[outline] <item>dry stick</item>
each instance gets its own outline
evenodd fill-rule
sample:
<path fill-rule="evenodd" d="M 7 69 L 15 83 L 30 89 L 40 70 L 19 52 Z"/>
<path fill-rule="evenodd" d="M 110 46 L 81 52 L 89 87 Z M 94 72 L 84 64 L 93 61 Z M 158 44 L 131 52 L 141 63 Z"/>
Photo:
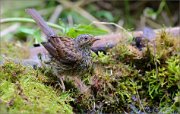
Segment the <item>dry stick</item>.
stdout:
<path fill-rule="evenodd" d="M 91 3 L 96 1 L 98 0 L 79 0 L 81 1 L 77 1 L 75 5 L 79 7 L 81 7 Z"/>
<path fill-rule="evenodd" d="M 72 24 L 74 24 L 72 15 L 68 15 L 68 17 L 67 15 L 68 23 L 70 27 L 74 25 Z"/>
<path fill-rule="evenodd" d="M 136 87 L 137 96 L 139 101 L 139 103 L 145 114 L 146 114 L 146 112 L 142 103 L 137 89 Z"/>
<path fill-rule="evenodd" d="M 153 21 L 148 18 L 146 18 L 146 23 L 150 25 L 151 25 L 151 27 L 155 28 L 159 28 L 163 27 L 159 24 Z"/>
<path fill-rule="evenodd" d="M 0 37 L 2 37 L 6 35 L 11 33 L 16 32 L 20 25 L 21 24 L 18 23 L 14 24 L 3 30 L 1 30 L 0 35 Z"/>
<path fill-rule="evenodd" d="M 112 22 L 108 23 L 110 22 L 99 22 L 93 21 L 92 24 L 102 24 L 109 25 L 113 25 L 120 29 L 124 32 L 130 37 L 133 37 L 128 31 L 121 26 L 119 26 L 119 25 Z"/>
<path fill-rule="evenodd" d="M 58 5 L 55 9 L 49 20 L 49 22 L 54 23 L 56 23 L 57 20 L 63 9 L 64 8 L 60 5 Z"/>

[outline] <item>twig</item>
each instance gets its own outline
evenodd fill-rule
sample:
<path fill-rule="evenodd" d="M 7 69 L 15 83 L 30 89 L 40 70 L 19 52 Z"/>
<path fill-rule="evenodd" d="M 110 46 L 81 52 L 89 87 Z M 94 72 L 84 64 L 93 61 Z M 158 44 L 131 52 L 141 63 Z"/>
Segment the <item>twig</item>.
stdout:
<path fill-rule="evenodd" d="M 153 27 L 156 28 L 161 28 L 162 26 L 156 23 L 148 18 L 146 18 L 146 23 L 147 23 Z"/>
<path fill-rule="evenodd" d="M 130 37 L 133 37 L 132 34 L 131 34 L 125 29 L 121 26 L 118 25 L 118 24 L 110 22 L 99 22 L 93 21 L 92 24 L 100 24 L 113 25 L 122 30 L 124 31 L 122 32 L 128 33 L 126 34 Z"/>
<path fill-rule="evenodd" d="M 76 2 L 76 6 L 81 7 L 92 2 L 98 1 L 96 0 L 81 0 Z"/>
<path fill-rule="evenodd" d="M 15 32 L 20 25 L 21 24 L 17 23 L 15 24 L 14 24 L 5 29 L 0 32 L 0 37 L 2 37 L 10 33 L 11 33 Z"/>
<path fill-rule="evenodd" d="M 154 54 L 154 59 L 156 71 L 156 76 L 158 76 L 158 69 L 157 62 L 156 49 L 156 43 L 157 42 L 153 41 Z"/>
<path fill-rule="evenodd" d="M 68 15 L 67 17 L 68 21 L 70 27 L 73 26 L 73 20 L 72 15 Z"/>
<path fill-rule="evenodd" d="M 82 15 L 87 19 L 91 21 L 101 22 L 99 20 L 94 17 L 86 11 L 79 7 L 77 7 L 76 11 L 80 14 Z M 105 30 L 109 32 L 112 32 L 109 28 L 103 25 L 96 25 L 96 26 Z"/>
<path fill-rule="evenodd" d="M 63 9 L 64 8 L 60 5 L 58 5 L 55 9 L 53 14 L 51 16 L 49 20 L 49 22 L 54 23 L 56 23 L 57 20 Z"/>
<path fill-rule="evenodd" d="M 143 105 L 142 104 L 138 91 L 136 86 L 136 91 L 139 102 L 139 103 L 145 114 L 146 114 L 146 112 Z"/>

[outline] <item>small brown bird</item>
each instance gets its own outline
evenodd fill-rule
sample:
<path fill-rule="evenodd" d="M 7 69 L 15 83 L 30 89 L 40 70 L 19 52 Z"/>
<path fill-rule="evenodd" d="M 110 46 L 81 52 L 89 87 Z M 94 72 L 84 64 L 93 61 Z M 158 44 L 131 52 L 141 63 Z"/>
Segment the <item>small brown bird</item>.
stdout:
<path fill-rule="evenodd" d="M 64 84 L 61 78 L 61 76 L 67 75 L 72 76 L 82 75 L 83 74 L 91 71 L 92 70 L 92 66 L 91 49 L 90 49 L 92 44 L 99 39 L 93 37 L 93 36 L 85 34 L 81 35 L 74 39 L 65 37 L 58 37 L 52 29 L 48 26 L 44 20 L 40 15 L 35 9 L 27 9 L 26 12 L 35 20 L 37 24 L 43 32 L 47 37 L 47 42 L 43 42 L 42 44 L 50 54 L 50 61 L 48 65 L 52 68 L 53 73 L 60 78 L 62 84 L 62 88 L 65 89 Z"/>

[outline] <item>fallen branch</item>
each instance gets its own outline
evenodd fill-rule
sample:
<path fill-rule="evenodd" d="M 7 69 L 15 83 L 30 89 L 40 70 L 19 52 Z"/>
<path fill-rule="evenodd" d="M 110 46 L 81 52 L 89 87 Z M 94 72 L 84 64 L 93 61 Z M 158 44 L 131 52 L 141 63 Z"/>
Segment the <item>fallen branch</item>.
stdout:
<path fill-rule="evenodd" d="M 129 35 L 128 37 L 127 34 L 123 33 L 112 33 L 112 34 L 101 36 L 96 36 L 102 40 L 97 41 L 93 44 L 92 49 L 94 51 L 98 51 L 100 50 L 104 51 L 108 48 L 112 48 L 113 47 L 118 43 L 122 41 L 124 39 L 128 39 Z M 173 27 L 175 28 L 159 29 L 154 30 L 154 31 L 156 35 L 155 34 L 154 38 L 163 30 L 165 30 L 165 32 L 170 34 L 175 37 L 179 37 L 180 39 L 180 27 Z M 136 31 L 134 32 L 130 32 L 134 38 L 138 37 L 142 37 L 143 39 L 143 31 Z"/>

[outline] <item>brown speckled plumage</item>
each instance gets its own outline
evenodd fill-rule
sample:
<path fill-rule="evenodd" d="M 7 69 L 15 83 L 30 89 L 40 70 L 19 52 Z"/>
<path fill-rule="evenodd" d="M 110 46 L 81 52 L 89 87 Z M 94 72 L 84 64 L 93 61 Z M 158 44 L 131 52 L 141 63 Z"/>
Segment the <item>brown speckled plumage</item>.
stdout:
<path fill-rule="evenodd" d="M 48 42 L 43 42 L 42 44 L 46 49 L 49 53 L 51 58 L 49 64 L 48 64 L 53 70 L 56 75 L 80 75 L 91 70 L 92 69 L 91 52 L 90 48 L 93 43 L 98 39 L 95 38 L 90 35 L 84 34 L 85 35 L 81 35 L 74 39 L 63 37 L 58 37 L 54 32 L 45 22 L 42 17 L 38 14 L 36 10 L 32 9 L 27 9 L 26 12 L 33 18 L 44 33 L 46 34 Z"/>

